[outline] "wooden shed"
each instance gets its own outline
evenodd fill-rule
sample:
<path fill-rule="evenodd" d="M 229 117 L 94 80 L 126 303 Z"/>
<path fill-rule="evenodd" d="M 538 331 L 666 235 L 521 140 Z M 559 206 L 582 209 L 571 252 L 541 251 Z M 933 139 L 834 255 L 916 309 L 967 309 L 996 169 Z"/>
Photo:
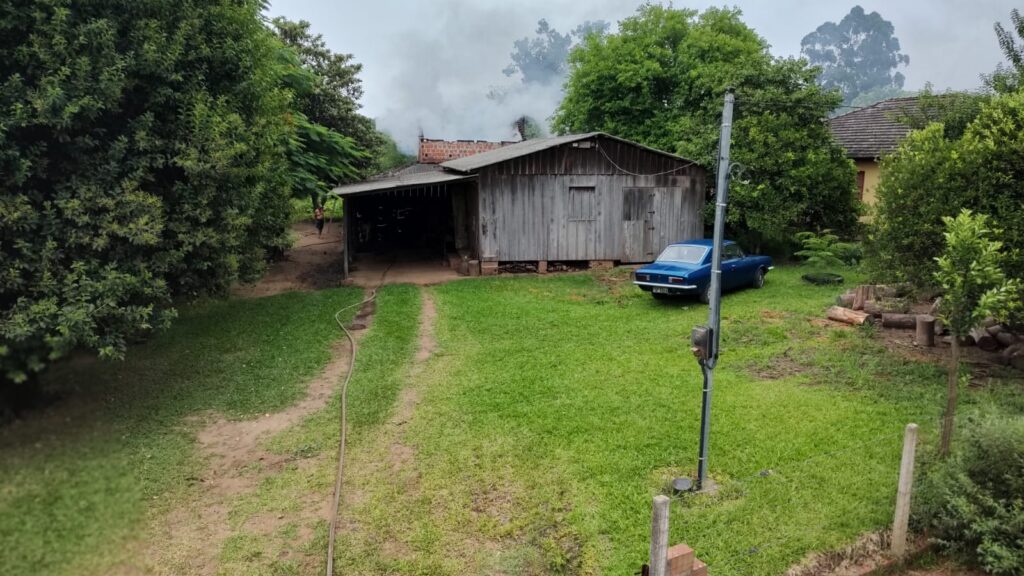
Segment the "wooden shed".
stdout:
<path fill-rule="evenodd" d="M 544 268 L 549 261 L 574 262 L 630 263 L 651 261 L 667 244 L 703 235 L 702 211 L 705 194 L 705 169 L 683 158 L 600 132 L 536 139 L 513 144 L 433 165 L 417 165 L 396 175 L 335 188 L 334 194 L 345 199 L 348 252 L 359 253 L 399 249 L 428 248 L 431 255 L 459 254 L 465 260 L 481 262 L 484 274 L 497 268 L 498 263 L 529 262 Z"/>

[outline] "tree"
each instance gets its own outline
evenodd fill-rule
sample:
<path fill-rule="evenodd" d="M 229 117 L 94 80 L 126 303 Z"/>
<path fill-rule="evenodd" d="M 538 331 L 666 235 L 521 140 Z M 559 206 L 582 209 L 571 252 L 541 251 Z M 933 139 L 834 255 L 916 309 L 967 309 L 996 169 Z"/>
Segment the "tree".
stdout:
<path fill-rule="evenodd" d="M 943 217 L 945 245 L 942 255 L 936 259 L 938 266 L 935 278 L 944 291 L 939 311 L 939 315 L 949 328 L 952 336 L 946 407 L 941 438 L 940 455 L 944 458 L 949 454 L 955 419 L 959 382 L 960 340 L 988 316 L 1002 317 L 1020 297 L 1020 284 L 1015 280 L 1008 280 L 1001 267 L 1003 257 L 1001 253 L 1002 242 L 989 239 L 1002 233 L 989 227 L 987 216 L 964 209 L 955 217 Z"/>
<path fill-rule="evenodd" d="M 831 229 L 843 235 L 856 226 L 858 207 L 854 192 L 855 170 L 836 144 L 822 119 L 841 102 L 838 95 L 816 85 L 816 71 L 800 60 L 772 58 L 766 42 L 741 21 L 738 10 L 710 9 L 702 13 L 644 4 L 633 17 L 622 20 L 618 34 L 590 35 L 570 54 L 570 74 L 566 84 L 566 95 L 552 121 L 555 132 L 566 133 L 600 130 L 681 155 L 709 168 L 715 166 L 723 95 L 727 87 L 736 88 L 736 111 L 733 127 L 733 161 L 739 166 L 731 186 L 729 224 L 734 235 L 753 247 L 768 243 L 789 244 L 797 231 Z"/>
<path fill-rule="evenodd" d="M 336 138 L 304 122 L 293 106 L 292 68 L 282 63 L 283 46 L 261 22 L 261 0 L 145 0 L 94 2 L 12 0 L 0 13 L 0 249 L 0 396 L 8 393 L 75 348 L 92 350 L 104 358 L 121 358 L 130 338 L 171 321 L 175 303 L 204 295 L 224 294 L 234 281 L 255 279 L 263 270 L 268 252 L 288 246 L 289 192 L 294 184 L 294 143 Z"/>
<path fill-rule="evenodd" d="M 995 23 L 994 27 L 999 45 L 1009 64 L 1008 68 L 1000 64 L 994 73 L 984 77 L 986 85 L 996 92 L 1005 94 L 1018 91 L 1024 84 L 1024 44 L 1018 45 L 1016 36 L 1024 41 L 1024 19 L 1018 9 L 1013 9 L 1010 16 L 1011 20 L 1011 29 L 1007 29 L 1000 23 Z"/>
<path fill-rule="evenodd" d="M 942 233 L 942 216 L 954 216 L 965 207 L 990 216 L 993 226 L 1004 231 L 1007 271 L 1012 277 L 1024 280 L 1024 167 L 1019 160 L 1024 157 L 1024 92 L 994 97 L 982 105 L 977 115 L 964 129 L 962 137 L 951 140 L 944 125 L 935 123 L 909 135 L 894 154 L 882 160 L 882 176 L 878 189 L 878 203 L 867 254 L 867 263 L 878 280 L 907 280 L 919 286 L 928 286 L 934 279 L 935 259 L 941 249 L 934 240 Z"/>
<path fill-rule="evenodd" d="M 311 73 L 307 82 L 296 94 L 296 105 L 309 121 L 351 139 L 359 149 L 369 153 L 354 160 L 354 165 L 363 173 L 354 175 L 355 179 L 373 170 L 375 159 L 385 153 L 386 142 L 382 134 L 377 131 L 373 121 L 359 113 L 360 105 L 358 101 L 364 93 L 359 75 L 362 65 L 353 61 L 353 55 L 332 52 L 327 46 L 321 35 L 311 33 L 311 24 L 307 21 L 294 22 L 282 17 L 275 17 L 271 22 L 272 27 L 282 41 L 295 52 L 302 67 Z"/>
<path fill-rule="evenodd" d="M 311 121 L 303 112 L 295 111 L 289 115 L 294 132 L 293 137 L 289 139 L 287 149 L 290 166 L 288 173 L 292 196 L 309 198 L 313 207 L 322 205 L 324 197 L 334 185 L 344 181 L 358 179 L 362 173 L 359 166 L 367 164 L 370 155 L 362 151 L 354 140 L 320 124 Z M 290 48 L 282 48 L 277 52 L 283 83 L 299 101 L 304 101 L 322 86 L 322 79 L 302 64 L 296 54 Z"/>
<path fill-rule="evenodd" d="M 545 19 L 540 19 L 536 31 L 536 38 L 524 37 L 514 42 L 514 49 L 510 56 L 512 61 L 503 71 L 507 77 L 520 73 L 522 84 L 532 84 L 547 85 L 560 82 L 564 79 L 567 69 L 567 58 L 572 45 L 592 34 L 604 34 L 609 26 L 606 21 L 586 21 L 567 34 L 562 34 L 550 26 Z"/>
<path fill-rule="evenodd" d="M 827 88 L 838 88 L 842 93 L 844 103 L 849 104 L 859 95 L 876 89 L 890 87 L 902 90 L 905 80 L 903 74 L 895 70 L 901 65 L 909 65 L 909 56 L 901 53 L 899 40 L 894 35 L 894 26 L 876 12 L 866 13 L 862 7 L 856 6 L 838 23 L 826 22 L 801 40 L 801 52 L 812 65 L 821 67 L 820 83 Z"/>

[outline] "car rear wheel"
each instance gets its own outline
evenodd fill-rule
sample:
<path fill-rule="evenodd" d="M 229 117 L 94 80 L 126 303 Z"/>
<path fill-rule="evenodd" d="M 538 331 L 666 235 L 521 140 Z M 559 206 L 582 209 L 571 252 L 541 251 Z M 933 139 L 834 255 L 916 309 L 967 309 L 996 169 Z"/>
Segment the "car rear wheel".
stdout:
<path fill-rule="evenodd" d="M 701 292 L 699 296 L 700 301 L 705 304 L 709 304 L 711 297 L 711 286 L 709 282 Z"/>
<path fill-rule="evenodd" d="M 753 285 L 754 288 L 759 289 L 763 287 L 765 282 L 765 272 L 764 268 L 758 268 L 754 278 Z"/>

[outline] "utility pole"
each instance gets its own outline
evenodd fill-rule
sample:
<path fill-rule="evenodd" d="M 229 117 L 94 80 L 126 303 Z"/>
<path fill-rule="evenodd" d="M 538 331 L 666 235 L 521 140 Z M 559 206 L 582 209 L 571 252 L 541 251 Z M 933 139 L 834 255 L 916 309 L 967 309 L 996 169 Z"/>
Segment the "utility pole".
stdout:
<path fill-rule="evenodd" d="M 715 193 L 715 215 L 710 292 L 709 320 L 706 328 L 702 333 L 699 327 L 694 330 L 694 344 L 703 375 L 702 408 L 697 482 L 696 490 L 704 490 L 707 474 L 707 460 L 709 441 L 713 375 L 719 352 L 721 309 L 721 265 L 728 192 L 728 183 L 730 168 L 730 156 L 731 134 L 734 99 L 733 89 L 728 88 L 725 95 L 719 147 L 719 160 Z M 702 352 L 698 351 L 701 347 L 699 339 L 704 343 Z"/>

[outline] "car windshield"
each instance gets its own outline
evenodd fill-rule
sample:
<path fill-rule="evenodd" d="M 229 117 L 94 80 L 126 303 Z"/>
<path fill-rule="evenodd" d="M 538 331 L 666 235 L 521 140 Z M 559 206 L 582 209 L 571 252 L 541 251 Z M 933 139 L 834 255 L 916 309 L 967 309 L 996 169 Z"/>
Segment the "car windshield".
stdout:
<path fill-rule="evenodd" d="M 660 262 L 673 262 L 689 264 L 697 264 L 701 263 L 707 251 L 707 247 L 695 245 L 673 245 L 666 248 L 656 260 Z"/>

